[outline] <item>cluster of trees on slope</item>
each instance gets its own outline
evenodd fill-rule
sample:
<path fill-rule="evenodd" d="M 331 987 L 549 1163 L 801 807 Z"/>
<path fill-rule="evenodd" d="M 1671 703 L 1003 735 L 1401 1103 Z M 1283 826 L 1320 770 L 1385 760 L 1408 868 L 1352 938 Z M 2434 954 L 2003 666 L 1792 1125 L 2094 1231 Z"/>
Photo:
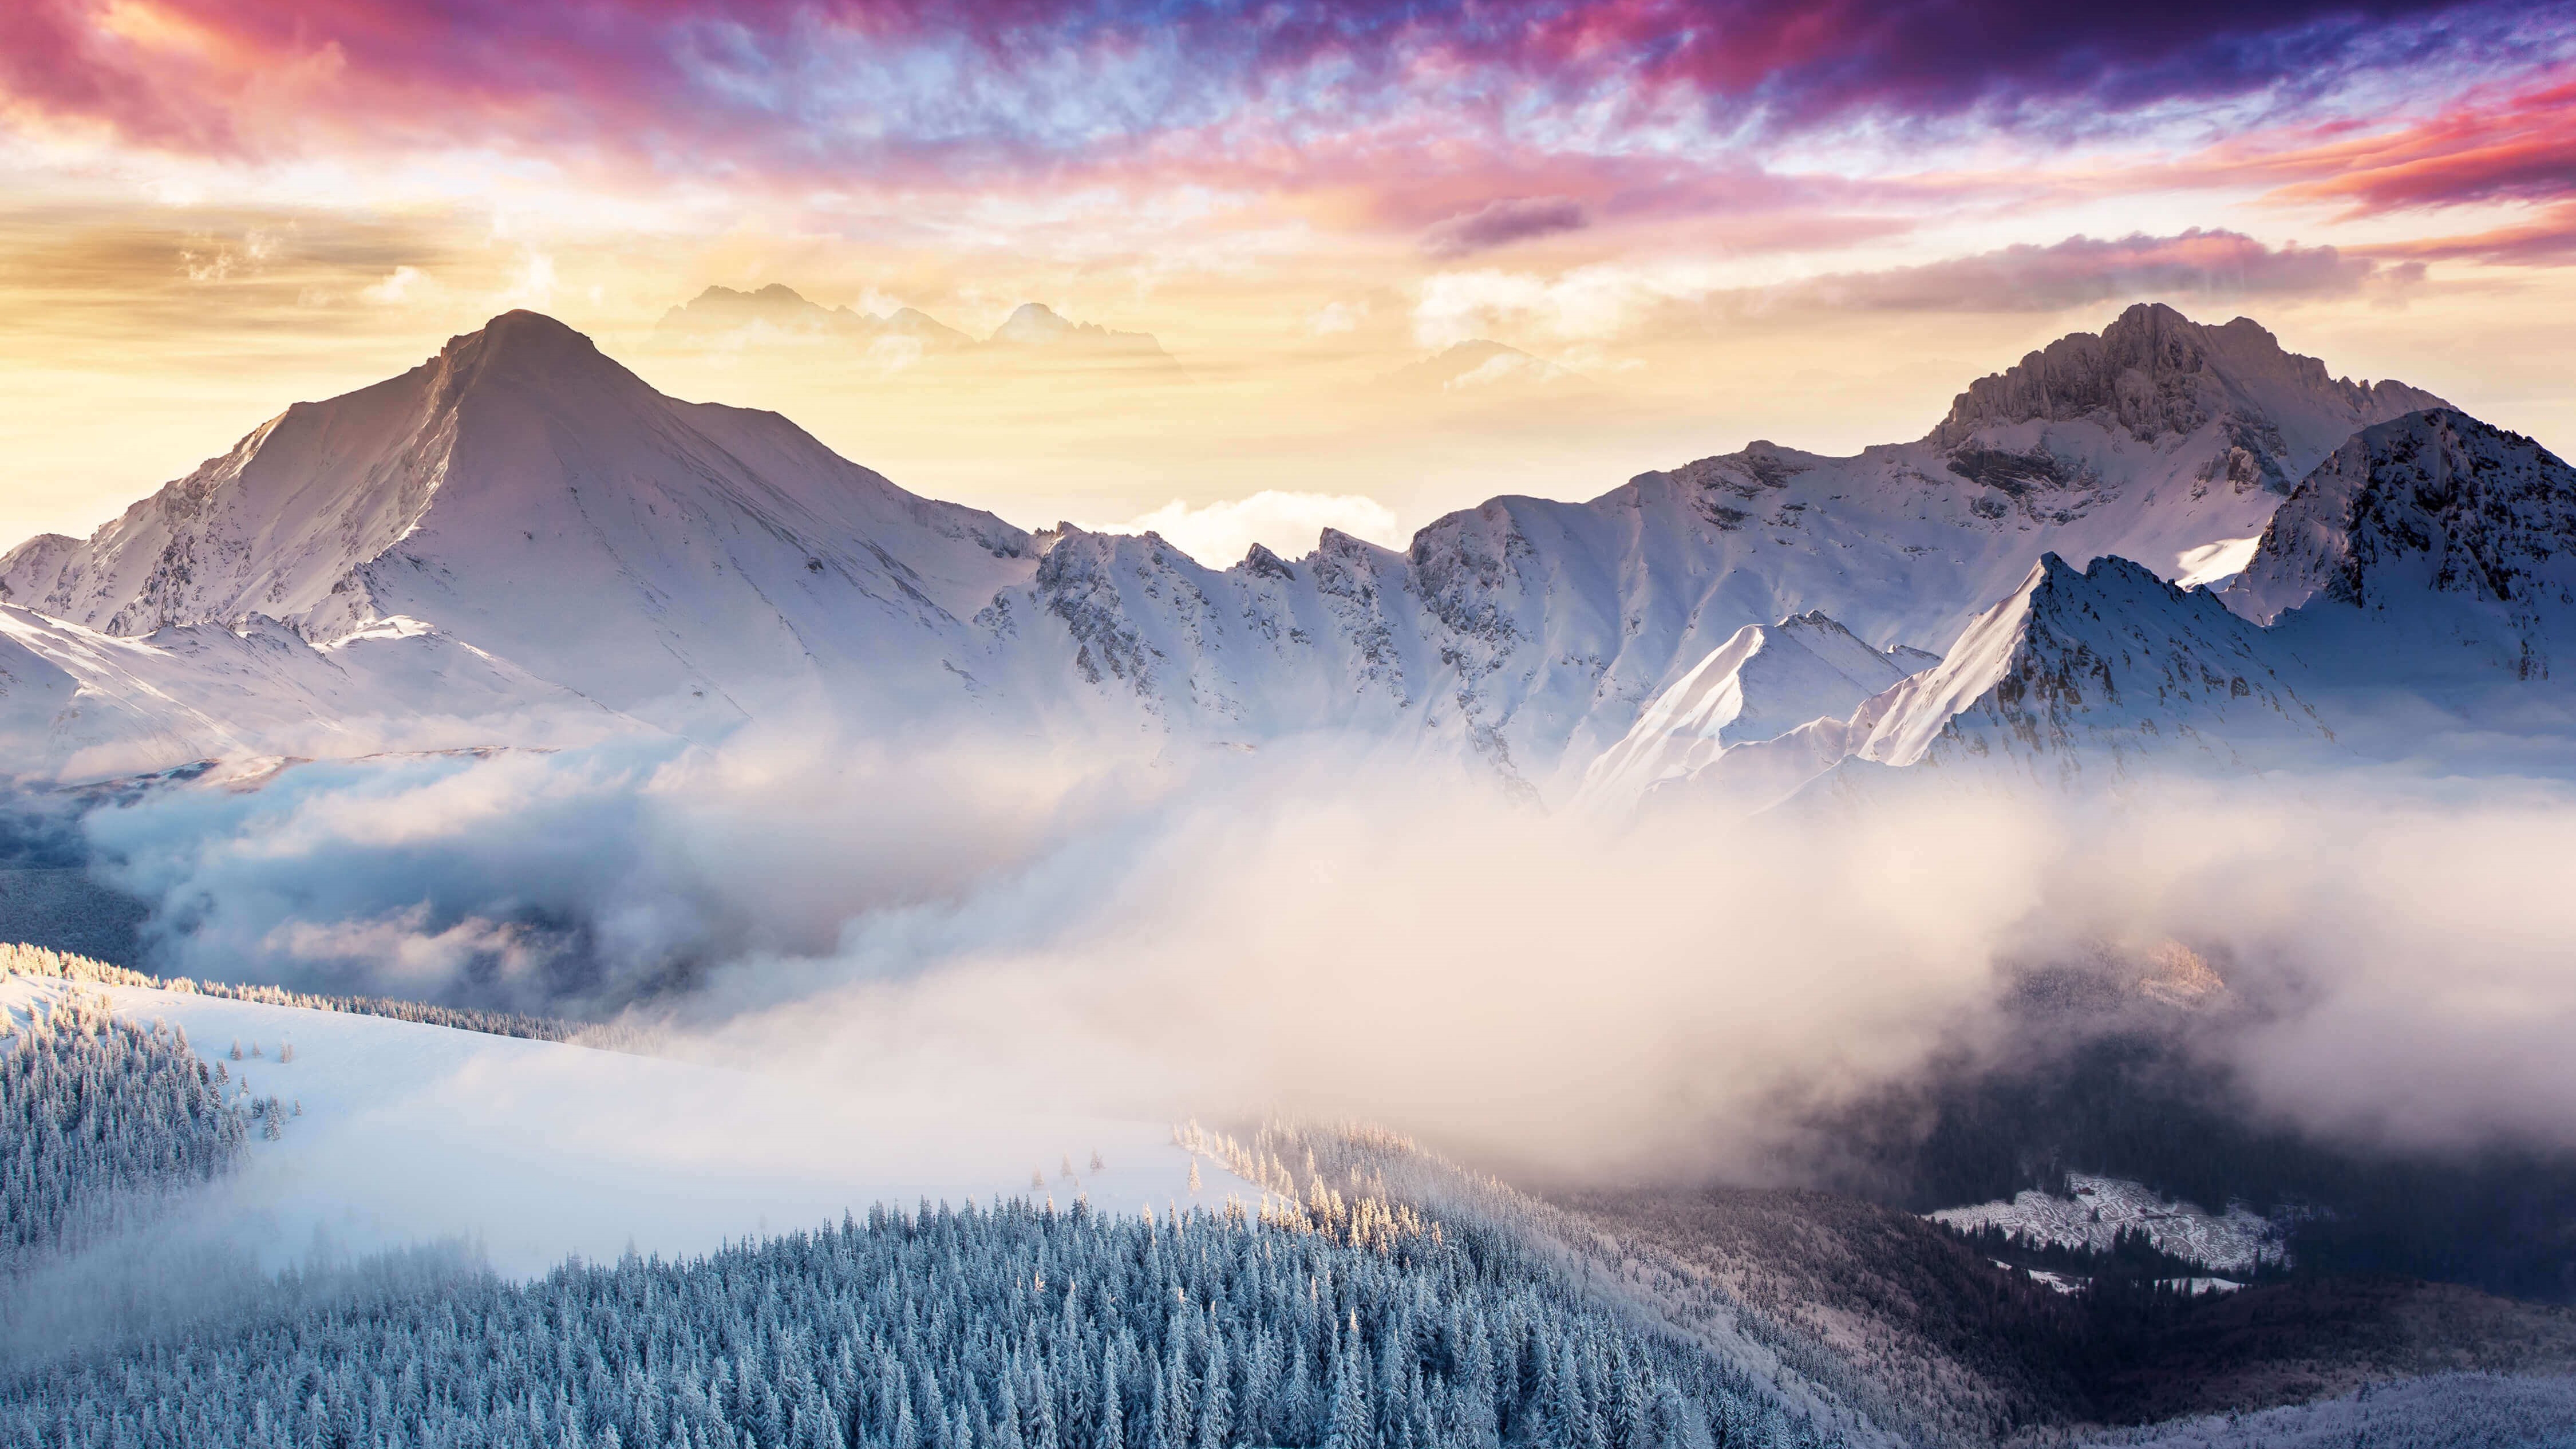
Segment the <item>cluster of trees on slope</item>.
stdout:
<path fill-rule="evenodd" d="M 526 1286 L 486 1278 L 370 1303 L 187 1332 L 107 1360 L 25 1368 L 0 1381 L 0 1444 L 57 1449 L 149 1449 L 153 1446 L 678 1446 L 682 1449 L 1210 1449 L 1241 1444 L 1383 1449 L 1522 1445 L 1572 1449 L 1708 1449 L 1833 1443 L 1759 1378 L 1592 1300 L 1510 1238 L 1342 1214 L 1338 1222 L 1195 1213 L 1161 1223 L 1015 1204 L 890 1214 L 726 1250 L 706 1259 L 569 1266 Z"/>
<path fill-rule="evenodd" d="M 2000 1068 L 1963 1064 L 1861 1103 L 1820 1126 L 1830 1153 L 1799 1166 L 1826 1185 L 1916 1212 L 2004 1199 L 2031 1187 L 2063 1196 L 2069 1170 L 2122 1177 L 2214 1210 L 2237 1200 L 2288 1218 L 2292 1271 L 2308 1275 L 2401 1274 L 2545 1301 L 2576 1304 L 2576 1155 L 2498 1148 L 2439 1153 L 2376 1150 L 2321 1140 L 2273 1123 L 2177 1029 L 2123 1029 L 2014 1055 Z"/>
<path fill-rule="evenodd" d="M 1916 1418 L 1909 1442 L 2057 1444 L 2082 1436 L 2088 1425 L 2149 1423 L 2186 1415 L 2248 1410 L 2352 1391 L 2364 1383 L 2466 1369 L 2515 1374 L 2576 1373 L 2576 1311 L 2491 1297 L 2464 1287 L 2387 1278 L 2303 1278 L 2193 1298 L 2155 1289 L 2151 1258 L 2098 1280 L 2095 1290 L 2067 1296 L 1991 1264 L 1964 1236 L 1891 1208 L 1809 1189 L 1596 1190 L 1568 1200 L 1580 1214 L 1642 1250 L 1666 1247 L 1776 1320 L 1829 1342 L 1860 1375 Z"/>
<path fill-rule="evenodd" d="M 1630 1234 L 1604 1232 L 1598 1223 L 1439 1156 L 1399 1135 L 1365 1124 L 1316 1125 L 1271 1121 L 1241 1140 L 1191 1124 L 1175 1131 L 1176 1144 L 1215 1156 L 1240 1178 L 1260 1186 L 1281 1206 L 1263 1211 L 1293 1221 L 1333 1222 L 1347 1199 L 1355 1212 L 1427 1213 L 1446 1228 L 1508 1239 L 1581 1286 L 1591 1299 L 1659 1330 L 1684 1333 L 1722 1361 L 1767 1381 L 1774 1393 L 1839 1445 L 1919 1439 L 1920 1416 L 1853 1369 L 1840 1353 L 1746 1300 L 1735 1284 L 1713 1277 L 1664 1247 Z"/>
<path fill-rule="evenodd" d="M 1971 1229 L 1941 1226 L 1986 1258 L 2015 1267 L 2047 1271 L 2085 1279 L 2099 1286 L 2114 1281 L 2150 1289 L 2169 1281 L 2211 1275 L 2216 1271 L 2206 1265 L 2159 1249 L 2143 1227 L 2124 1227 L 2116 1231 L 2109 1247 L 2069 1245 L 2015 1232 L 1994 1223 Z M 2268 1259 L 2260 1261 L 2250 1273 L 2239 1268 L 2219 1275 L 2242 1283 L 2286 1276 L 2287 1266 Z"/>
<path fill-rule="evenodd" d="M 218 1176 L 238 1161 L 246 1139 L 247 1118 L 222 1100 L 221 1084 L 190 1048 L 183 1033 L 119 1020 L 101 1005 L 74 996 L 40 1012 L 0 1041 L 0 1263 L 19 1263 L 29 1254 L 117 1225 L 123 1205 Z"/>
<path fill-rule="evenodd" d="M 651 1032 L 624 1024 L 595 1024 L 390 999 L 310 994 L 264 985 L 240 985 L 161 977 L 66 952 L 24 943 L 0 943 L 0 971 L 93 983 L 164 990 L 256 1003 L 388 1018 L 493 1035 L 559 1042 L 649 1054 L 656 1042 Z"/>
<path fill-rule="evenodd" d="M 1626 1188 L 1569 1193 L 1567 1207 L 1637 1252 L 1665 1250 L 1711 1280 L 1724 1283 L 1754 1311 L 1833 1350 L 1879 1399 L 1902 1410 L 1909 1440 L 1931 1443 L 1984 1443 L 2087 1418 L 2092 1409 L 2071 1347 L 2085 1336 L 2084 1305 L 2028 1277 L 1999 1270 L 1960 1238 L 1928 1220 L 1851 1197 L 1800 1189 Z"/>

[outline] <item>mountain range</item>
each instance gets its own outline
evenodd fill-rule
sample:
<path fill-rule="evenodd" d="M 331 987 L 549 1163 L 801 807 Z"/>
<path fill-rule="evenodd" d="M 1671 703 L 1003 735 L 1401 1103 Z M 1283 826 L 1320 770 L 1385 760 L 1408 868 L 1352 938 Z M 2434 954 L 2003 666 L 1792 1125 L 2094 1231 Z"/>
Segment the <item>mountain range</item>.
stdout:
<path fill-rule="evenodd" d="M 1196 560 L 1157 536 L 1021 529 L 989 513 L 912 495 L 772 413 L 669 399 L 553 319 L 510 312 L 396 379 L 288 411 L 82 540 L 46 534 L 0 556 L 0 732 L 22 777 L 79 779 L 216 757 L 565 742 L 628 729 L 713 738 L 749 719 L 805 710 L 868 733 L 980 726 L 1044 738 L 1251 746 L 1308 733 L 1471 762 L 1511 789 L 1551 802 L 1685 796 L 1699 786 L 1758 807 L 1829 773 L 1928 765 L 2067 780 L 2166 768 L 2253 768 L 2370 750 L 2372 704 L 2396 694 L 2475 733 L 2488 714 L 2525 718 L 2552 693 L 2576 625 L 2576 475 L 2544 449 L 2403 383 L 2341 380 L 2245 318 L 2214 327 L 2144 304 L 1970 384 L 1924 437 L 1831 458 L 1758 441 L 1570 503 L 1505 496 L 1431 522 L 1400 552 L 1327 530 L 1306 556 Z M 1025 307 L 990 345 L 1088 345 L 1089 331 Z M 714 289 L 690 310 L 797 303 Z M 814 324 L 931 330 L 903 314 Z"/>
<path fill-rule="evenodd" d="M 836 340 L 887 351 L 887 360 L 916 359 L 929 354 L 974 354 L 988 359 L 1118 361 L 1177 373 L 1178 365 L 1151 334 L 1118 331 L 1093 323 L 1072 321 L 1041 302 L 1022 303 L 988 336 L 980 340 L 913 307 L 898 307 L 881 314 L 820 306 L 784 284 L 772 283 L 750 292 L 713 285 L 685 304 L 669 308 L 656 327 L 657 341 L 695 345 L 786 339 Z"/>

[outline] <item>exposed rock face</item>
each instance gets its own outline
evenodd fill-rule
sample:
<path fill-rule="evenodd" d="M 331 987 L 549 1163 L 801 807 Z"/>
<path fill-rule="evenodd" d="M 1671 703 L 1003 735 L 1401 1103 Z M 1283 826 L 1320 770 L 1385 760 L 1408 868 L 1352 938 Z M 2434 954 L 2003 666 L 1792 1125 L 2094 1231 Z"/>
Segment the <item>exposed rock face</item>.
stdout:
<path fill-rule="evenodd" d="M 2532 440 L 2449 409 L 2433 409 L 2361 431 L 2321 464 L 2274 517 L 2251 564 L 2227 593 L 2230 604 L 2252 619 L 2271 624 L 2296 610 L 2302 636 L 2341 620 L 2345 629 L 2370 626 L 2416 634 L 2431 626 L 2519 679 L 2546 678 L 2576 639 L 2576 471 Z M 2433 652 L 2456 657 L 2457 646 Z"/>
<path fill-rule="evenodd" d="M 2400 413 L 2441 404 L 2433 395 L 2397 382 L 2362 383 L 2331 377 L 2319 359 L 2286 352 L 2270 332 L 2242 316 L 2218 328 L 2197 324 L 2161 303 L 2132 306 L 2099 334 L 2074 333 L 2026 356 L 2018 366 L 1972 383 L 1928 440 L 1946 450 L 1968 450 L 1981 429 L 2020 422 L 2094 420 L 2147 442 L 2193 433 L 2214 422 L 2229 423 L 2230 445 L 2220 476 L 2258 478 L 2275 492 L 2287 492 L 2297 475 L 2284 464 L 2296 451 L 2274 414 L 2296 411 L 2321 413 L 2345 432 Z M 2309 404 L 2295 411 L 2278 405 L 2291 397 Z"/>

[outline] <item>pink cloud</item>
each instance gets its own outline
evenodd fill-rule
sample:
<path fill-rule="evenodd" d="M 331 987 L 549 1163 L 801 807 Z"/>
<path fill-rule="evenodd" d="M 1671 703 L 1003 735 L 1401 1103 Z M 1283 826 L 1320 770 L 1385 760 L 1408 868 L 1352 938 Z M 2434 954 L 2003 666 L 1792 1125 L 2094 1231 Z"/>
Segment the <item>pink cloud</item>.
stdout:
<path fill-rule="evenodd" d="M 258 161 L 317 155 L 396 163 L 407 154 L 464 146 L 535 157 L 591 182 L 638 192 L 676 179 L 801 196 L 825 187 L 939 197 L 1016 186 L 1229 187 L 1295 197 L 1349 225 L 1413 235 L 1442 257 L 1567 229 L 1661 219 L 1783 216 L 1782 231 L 1858 232 L 1871 212 L 1903 218 L 1906 203 L 2000 194 L 2006 179 L 1969 176 L 1915 188 L 1774 175 L 1761 163 L 1766 138 L 1869 116 L 1891 147 L 1932 119 L 2053 135 L 2070 124 L 2117 129 L 2135 109 L 2175 98 L 2260 95 L 2312 120 L 2266 131 L 2290 150 L 2213 154 L 2173 174 L 2211 175 L 2226 167 L 2368 210 L 2478 194 L 2544 199 L 2565 187 L 2570 146 L 2564 95 L 2540 98 L 2545 125 L 2465 109 L 2457 121 L 2498 135 L 2483 149 L 2425 127 L 2414 160 L 2382 158 L 2331 119 L 2343 80 L 2443 57 L 2451 74 L 2514 76 L 2525 63 L 2497 39 L 2530 13 L 2489 0 L 2181 0 L 2150 6 L 2068 6 L 2049 0 L 972 0 L 950 5 L 864 0 L 19 0 L 0 12 L 0 124 L 88 127 L 139 148 Z"/>

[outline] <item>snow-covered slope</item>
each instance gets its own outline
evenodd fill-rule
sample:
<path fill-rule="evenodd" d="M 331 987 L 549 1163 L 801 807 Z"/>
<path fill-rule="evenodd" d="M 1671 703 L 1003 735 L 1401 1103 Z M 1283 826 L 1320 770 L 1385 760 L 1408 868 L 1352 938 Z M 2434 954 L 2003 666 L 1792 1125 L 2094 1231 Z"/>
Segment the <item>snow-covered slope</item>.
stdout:
<path fill-rule="evenodd" d="M 2457 678 L 2545 682 L 2576 649 L 2576 471 L 2531 440 L 2449 409 L 2436 408 L 2357 432 L 2306 478 L 2270 523 L 2251 562 L 2225 595 L 2239 613 L 2274 626 L 2286 644 L 2351 676 L 2434 683 Z"/>
<path fill-rule="evenodd" d="M 2331 758 L 2335 734 L 2286 677 L 2306 673 L 2265 631 L 2230 612 L 2207 590 L 2183 589 L 2128 560 L 2103 557 L 2080 571 L 2053 552 L 2043 555 L 2016 589 L 1975 618 L 1945 659 L 1918 669 L 1846 713 L 1783 730 L 1755 729 L 1741 742 L 1642 783 L 1659 807 L 1765 809 L 1850 760 L 1858 771 L 1929 763 L 1956 771 L 2002 770 L 2008 778 L 2060 783 L 2152 771 L 2238 769 Z"/>
<path fill-rule="evenodd" d="M 195 760 L 262 754 L 341 755 L 478 746 L 499 739 L 521 744 L 569 745 L 640 725 L 415 620 L 391 617 L 319 648 L 274 621 L 256 615 L 235 623 L 167 626 L 137 639 L 105 635 L 9 605 L 0 605 L 0 777 L 85 778 L 145 772 Z"/>
<path fill-rule="evenodd" d="M 2102 764 L 2112 771 L 2347 760 L 2343 742 L 2370 758 L 2439 757 L 2458 767 L 2479 753 L 2523 770 L 2567 769 L 2568 717 L 2552 668 L 2576 636 L 2576 472 L 2531 440 L 2447 409 L 2429 409 L 2359 431 L 2312 471 L 2267 527 L 2243 573 L 2221 595 L 2178 587 L 2116 557 L 2079 572 L 2051 553 L 2012 594 L 1975 620 L 1942 663 L 1869 702 L 1846 720 L 1825 720 L 1685 773 L 1695 798 L 1777 797 L 1779 780 L 1851 758 L 1885 765 L 2010 763 L 2019 774 L 2069 781 Z"/>
<path fill-rule="evenodd" d="M 1823 609 L 1872 649 L 1945 650 L 1977 610 L 2012 592 L 2041 553 L 2118 554 L 2173 573 L 2210 544 L 2260 532 L 2282 489 L 2359 427 L 2438 401 L 2403 385 L 2339 382 L 2247 320 L 2209 328 L 2143 305 L 1972 386 L 1927 438 L 1832 459 L 1758 443 L 1571 504 L 1508 496 L 1434 522 L 1399 553 L 1331 532 L 1302 560 L 1256 551 L 1230 568 L 1209 568 L 1151 535 L 1027 534 L 987 514 L 921 499 L 836 456 L 778 416 L 664 398 L 560 323 L 512 312 L 404 376 L 328 402 L 299 405 L 87 539 L 36 538 L 0 559 L 0 599 L 106 636 L 270 618 L 319 647 L 425 626 L 417 638 L 470 646 L 535 718 L 561 709 L 567 692 L 663 727 L 705 734 L 761 712 L 814 710 L 863 731 L 976 719 L 1080 745 L 1109 738 L 1244 743 L 1321 729 L 1355 736 L 1371 748 L 1464 755 L 1544 798 L 1565 799 L 1654 703 L 1751 626 Z M 166 695 L 172 717 L 250 742 L 308 707 L 284 693 L 266 714 L 135 657 L 125 698 Z M 1056 347 L 1092 334 L 1025 308 L 991 346 Z M 70 676 L 80 671 L 33 635 L 21 641 Z M 798 298 L 716 298 L 772 310 Z M 297 724 L 308 737 L 344 700 Z"/>
<path fill-rule="evenodd" d="M 415 619 L 608 706 L 676 724 L 738 717 L 757 702 L 811 689 L 880 707 L 928 684 L 953 695 L 940 655 L 999 586 L 1025 579 L 1034 565 L 1024 533 L 985 513 L 918 498 L 841 459 L 780 416 L 666 399 L 559 322 L 525 312 L 506 314 L 403 377 L 324 403 L 298 405 L 76 546 L 40 539 L 0 560 L 7 600 L 110 634 L 140 635 L 162 627 L 272 616 L 318 644 L 343 640 L 397 616 Z"/>
<path fill-rule="evenodd" d="M 1898 657 L 1871 647 L 1818 610 L 1769 625 L 1747 625 L 1648 705 L 1627 735 L 1591 765 L 1584 786 L 1586 795 L 1606 800 L 1629 800 L 1664 781 L 1694 775 L 1733 747 L 1775 739 L 1812 720 L 1847 718 L 1864 702 L 1934 661 L 1917 650 Z"/>
<path fill-rule="evenodd" d="M 1978 616 L 1944 661 L 1873 699 L 1853 718 L 1852 754 L 1884 764 L 2007 762 L 2038 777 L 2070 778 L 2091 766 L 2119 774 L 2134 764 L 2240 766 L 2330 744 L 2331 733 L 2280 672 L 2262 631 L 2230 612 L 2208 591 L 2180 589 L 2127 559 L 2103 557 L 2081 572 L 2051 552 L 2033 568 L 2020 589 Z"/>
<path fill-rule="evenodd" d="M 1929 1215 L 1935 1221 L 1968 1232 L 1994 1227 L 2037 1245 L 2109 1251 L 2122 1231 L 2142 1231 L 2157 1250 L 2201 1265 L 2217 1273 L 2245 1275 L 2287 1259 L 2281 1226 L 2240 1204 L 2230 1204 L 2224 1213 L 2211 1213 L 2194 1204 L 2166 1198 L 2133 1181 L 2070 1172 L 2065 1197 L 2025 1190 L 2012 1201 L 1940 1210 Z"/>
<path fill-rule="evenodd" d="M 1546 795 L 1563 796 L 1663 692 L 1745 626 L 1821 608 L 1873 645 L 1945 650 L 1977 610 L 2012 592 L 2042 552 L 2138 558 L 2175 573 L 2206 544 L 2258 534 L 2288 487 L 2355 429 L 2432 403 L 2404 385 L 2339 382 L 2247 320 L 2205 328 L 2164 307 L 2137 306 L 2098 336 L 2073 336 L 1967 391 L 1926 439 L 1832 459 L 1756 443 L 1740 452 L 1641 477 L 1586 504 L 1508 497 L 1433 522 L 1400 554 L 1332 536 L 1307 560 L 1258 557 L 1214 571 L 1149 538 L 1065 537 L 1031 582 L 998 602 L 991 620 L 1010 647 L 1089 661 L 1083 677 L 1170 727 L 1249 738 L 1301 726 L 1397 720 L 1465 747 Z"/>
<path fill-rule="evenodd" d="M 231 1090 L 297 1107 L 273 1141 L 255 1129 L 246 1167 L 158 1234 L 205 1233 L 285 1260 L 307 1252 L 319 1230 L 346 1251 L 476 1236 L 502 1272 L 533 1275 L 574 1254 L 607 1261 L 629 1247 L 669 1255 L 699 1253 L 753 1234 L 812 1227 L 872 1204 L 1049 1196 L 1066 1207 L 1081 1193 L 1100 1211 L 1163 1213 L 1170 1203 L 1219 1208 L 1230 1190 L 1252 1204 L 1261 1194 L 1210 1158 L 1199 1160 L 1200 1192 L 1189 1191 L 1192 1156 L 1173 1144 L 1171 1126 L 1044 1111 L 985 1115 L 921 1100 L 875 1100 L 759 1072 L 364 1016 L 243 1002 L 202 995 L 0 975 L 0 1007 L 21 1018 L 68 990 L 101 992 L 122 1015 L 182 1028 L 200 1057 L 224 1068 Z"/>

